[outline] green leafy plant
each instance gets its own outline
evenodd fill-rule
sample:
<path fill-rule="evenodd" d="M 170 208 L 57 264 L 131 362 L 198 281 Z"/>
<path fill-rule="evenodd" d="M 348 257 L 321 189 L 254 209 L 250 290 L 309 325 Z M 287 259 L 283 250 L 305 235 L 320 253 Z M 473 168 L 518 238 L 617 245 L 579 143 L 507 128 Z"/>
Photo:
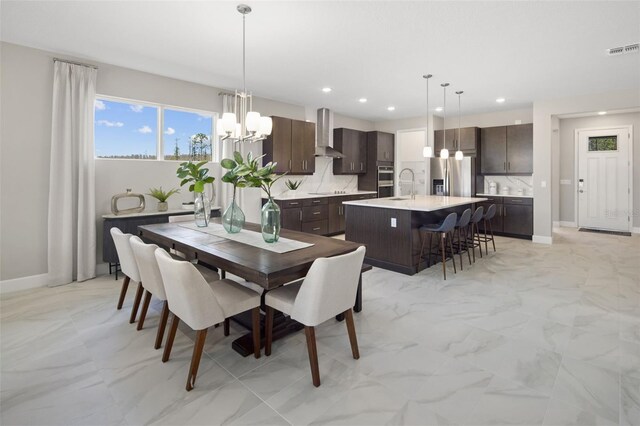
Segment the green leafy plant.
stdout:
<path fill-rule="evenodd" d="M 274 183 L 284 175 L 277 176 L 274 172 L 277 163 L 270 162 L 261 168 L 259 165 L 260 161 L 265 155 L 254 158 L 251 152 L 248 152 L 246 162 L 240 153 L 236 151 L 233 159 L 222 159 L 221 166 L 228 171 L 222 178 L 223 182 L 234 184 L 234 199 L 236 188 L 253 187 L 258 187 L 263 189 L 267 194 L 271 199 L 271 188 Z"/>
<path fill-rule="evenodd" d="M 209 169 L 202 167 L 208 162 L 206 161 L 196 163 L 190 162 L 182 162 L 177 170 L 177 177 L 182 179 L 180 186 L 184 186 L 185 184 L 190 183 L 189 190 L 191 192 L 201 193 L 204 192 L 205 184 L 212 183 L 214 182 L 215 178 L 211 176 L 208 176 Z"/>
<path fill-rule="evenodd" d="M 170 190 L 165 192 L 162 188 L 161 186 L 158 188 L 150 188 L 149 190 L 150 192 L 146 195 L 149 195 L 156 199 L 160 202 L 166 202 L 169 197 L 174 194 L 180 192 L 179 188 L 174 188 Z"/>
<path fill-rule="evenodd" d="M 300 186 L 302 182 L 301 180 L 286 180 L 285 182 L 285 186 L 290 190 L 294 191 L 298 189 Z"/>

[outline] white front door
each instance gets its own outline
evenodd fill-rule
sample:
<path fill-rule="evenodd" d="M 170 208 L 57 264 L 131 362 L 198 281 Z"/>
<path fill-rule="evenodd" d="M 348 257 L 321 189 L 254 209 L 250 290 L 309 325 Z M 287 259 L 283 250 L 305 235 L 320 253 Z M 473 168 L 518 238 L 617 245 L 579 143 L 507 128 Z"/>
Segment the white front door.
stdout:
<path fill-rule="evenodd" d="M 579 227 L 618 231 L 630 231 L 630 212 L 629 208 L 630 192 L 630 166 L 629 159 L 630 131 L 629 127 L 594 130 L 578 130 L 578 223 Z"/>

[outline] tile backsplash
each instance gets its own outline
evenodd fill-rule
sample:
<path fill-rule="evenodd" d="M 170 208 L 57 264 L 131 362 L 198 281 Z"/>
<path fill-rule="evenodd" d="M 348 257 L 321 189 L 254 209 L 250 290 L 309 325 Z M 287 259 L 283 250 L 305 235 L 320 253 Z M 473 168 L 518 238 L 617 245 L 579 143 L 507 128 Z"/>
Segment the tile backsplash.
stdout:
<path fill-rule="evenodd" d="M 522 189 L 524 195 L 533 196 L 533 191 L 532 176 L 509 176 L 499 175 L 497 176 L 484 176 L 484 189 L 482 193 L 489 194 L 489 186 L 492 181 L 497 184 L 497 194 L 510 195 L 519 195 L 518 189 Z M 506 188 L 510 188 L 506 194 L 502 191 Z"/>
<path fill-rule="evenodd" d="M 275 183 L 272 189 L 272 195 L 277 196 L 285 194 L 288 190 L 285 185 L 285 180 L 303 181 L 298 190 L 303 193 L 316 192 L 327 192 L 340 191 L 353 192 L 358 190 L 358 175 L 333 175 L 333 158 L 316 157 L 315 172 L 313 175 L 286 175 Z"/>

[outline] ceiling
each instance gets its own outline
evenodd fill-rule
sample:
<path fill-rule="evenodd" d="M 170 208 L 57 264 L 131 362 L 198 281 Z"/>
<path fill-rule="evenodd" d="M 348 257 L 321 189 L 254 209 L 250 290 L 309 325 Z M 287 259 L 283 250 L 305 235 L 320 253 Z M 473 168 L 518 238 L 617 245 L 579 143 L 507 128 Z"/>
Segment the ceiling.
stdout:
<path fill-rule="evenodd" d="M 247 16 L 247 88 L 259 96 L 309 107 L 328 107 L 341 114 L 376 121 L 425 115 L 426 105 L 424 73 L 432 73 L 430 107 L 442 106 L 441 82 L 450 82 L 447 113 L 458 113 L 454 91 L 462 90 L 462 114 L 531 107 L 532 101 L 624 89 L 640 91 L 640 54 L 607 57 L 605 49 L 640 41 L 640 2 L 510 2 L 304 1 L 290 2 L 250 1 L 253 12 Z M 228 89 L 242 88 L 242 16 L 235 10 L 238 2 L 138 1 L 73 2 L 59 1 L 1 1 L 1 39 L 5 41 Z M 334 90 L 327 95 L 320 90 L 326 85 Z M 502 105 L 494 102 L 499 96 L 507 99 Z M 364 104 L 357 101 L 363 96 L 369 100 Z M 393 104 L 395 112 L 386 111 Z"/>

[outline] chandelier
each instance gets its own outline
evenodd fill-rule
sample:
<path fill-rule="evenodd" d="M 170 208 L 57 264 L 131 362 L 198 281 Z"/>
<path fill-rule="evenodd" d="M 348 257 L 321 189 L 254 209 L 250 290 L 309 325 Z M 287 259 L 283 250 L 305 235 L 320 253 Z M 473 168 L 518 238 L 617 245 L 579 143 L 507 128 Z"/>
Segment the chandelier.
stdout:
<path fill-rule="evenodd" d="M 248 5 L 240 4 L 236 9 L 243 15 L 243 87 L 242 91 L 235 90 L 234 103 L 234 112 L 228 112 L 224 113 L 218 125 L 218 135 L 222 137 L 222 140 L 229 140 L 233 142 L 255 142 L 263 140 L 272 132 L 272 119 L 269 117 L 262 117 L 258 112 L 253 111 L 252 102 L 252 94 L 246 90 L 246 41 L 245 18 L 252 10 Z"/>

